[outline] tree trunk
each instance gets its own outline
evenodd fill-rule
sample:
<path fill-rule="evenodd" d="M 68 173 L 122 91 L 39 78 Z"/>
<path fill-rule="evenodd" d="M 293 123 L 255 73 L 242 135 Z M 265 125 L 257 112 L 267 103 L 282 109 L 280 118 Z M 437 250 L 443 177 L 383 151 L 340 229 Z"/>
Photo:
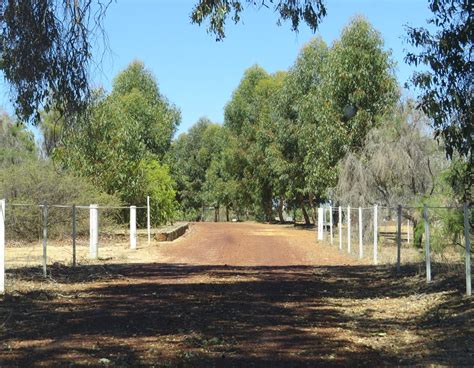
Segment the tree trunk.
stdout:
<path fill-rule="evenodd" d="M 230 207 L 226 206 L 226 221 L 228 222 L 230 221 L 229 208 Z"/>
<path fill-rule="evenodd" d="M 279 221 L 282 223 L 286 222 L 285 221 L 283 215 L 284 198 L 282 197 L 280 197 L 280 199 L 278 207 L 278 211 Z"/>
<path fill-rule="evenodd" d="M 309 194 L 309 201 L 311 209 L 312 219 L 314 224 L 318 223 L 317 222 L 317 217 L 315 203 L 315 197 L 313 193 L 311 191 Z"/>
<path fill-rule="evenodd" d="M 301 198 L 300 203 L 301 208 L 304 218 L 306 226 L 311 224 L 310 218 L 305 208 L 303 198 Z"/>
<path fill-rule="evenodd" d="M 214 222 L 218 222 L 219 220 L 219 207 L 215 207 L 215 211 Z"/>

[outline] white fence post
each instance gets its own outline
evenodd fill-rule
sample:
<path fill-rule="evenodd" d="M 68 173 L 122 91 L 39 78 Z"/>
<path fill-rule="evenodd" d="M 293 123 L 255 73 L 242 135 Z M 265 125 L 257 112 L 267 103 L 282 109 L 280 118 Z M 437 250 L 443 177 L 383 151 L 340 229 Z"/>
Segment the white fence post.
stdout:
<path fill-rule="evenodd" d="M 137 239 L 136 220 L 136 206 L 130 206 L 130 248 L 132 249 L 136 249 L 137 243 Z"/>
<path fill-rule="evenodd" d="M 362 212 L 362 208 L 360 206 L 359 209 L 359 258 L 362 259 L 364 251 L 363 250 L 363 230 L 362 226 L 363 226 Z"/>
<path fill-rule="evenodd" d="M 339 206 L 339 216 L 338 220 L 339 234 L 339 250 L 342 250 L 342 208 L 343 207 Z"/>
<path fill-rule="evenodd" d="M 98 205 L 96 204 L 91 204 L 90 207 L 90 257 L 93 258 L 98 258 Z"/>
<path fill-rule="evenodd" d="M 76 206 L 74 203 L 72 206 L 72 241 L 73 253 L 73 257 L 72 264 L 74 268 L 76 265 Z"/>
<path fill-rule="evenodd" d="M 402 206 L 398 204 L 397 211 L 397 273 L 400 273 L 401 261 L 401 240 L 402 232 L 401 228 L 402 224 Z"/>
<path fill-rule="evenodd" d="M 373 260 L 374 264 L 378 264 L 378 207 L 376 204 L 374 207 L 374 222 L 373 220 L 374 226 L 374 232 L 373 251 Z"/>
<path fill-rule="evenodd" d="M 43 218 L 43 238 L 42 242 L 43 248 L 43 275 L 46 279 L 47 275 L 47 240 L 48 234 L 47 230 L 48 226 L 48 208 L 46 204 L 42 206 Z"/>
<path fill-rule="evenodd" d="M 407 223 L 407 244 L 410 244 L 410 221 L 408 218 Z"/>
<path fill-rule="evenodd" d="M 323 208 L 319 207 L 318 210 L 318 240 L 323 240 L 323 220 L 324 222 L 323 215 Z"/>
<path fill-rule="evenodd" d="M 348 226 L 347 233 L 348 238 L 347 241 L 347 252 L 350 253 L 351 253 L 351 211 L 350 213 L 351 209 L 349 205 L 347 208 L 348 217 L 347 218 L 347 222 Z"/>
<path fill-rule="evenodd" d="M 471 252 L 470 235 L 469 212 L 469 208 L 466 202 L 464 205 L 464 224 L 465 246 L 465 258 L 466 280 L 466 295 L 471 297 L 471 283 L 472 279 L 471 270 Z"/>
<path fill-rule="evenodd" d="M 333 242 L 333 219 L 332 206 L 329 207 L 330 215 L 330 243 L 332 246 Z"/>
<path fill-rule="evenodd" d="M 150 198 L 151 197 L 147 196 L 147 230 L 148 240 L 148 244 L 150 244 L 151 240 L 151 226 L 150 209 Z"/>
<path fill-rule="evenodd" d="M 6 210 L 5 202 L 5 198 L 0 201 L 0 295 L 5 293 L 5 208 Z"/>
<path fill-rule="evenodd" d="M 431 265 L 430 244 L 430 236 L 429 227 L 428 212 L 428 208 L 426 204 L 424 206 L 424 210 L 425 232 L 425 251 L 426 273 L 426 279 L 428 283 L 431 282 Z"/>

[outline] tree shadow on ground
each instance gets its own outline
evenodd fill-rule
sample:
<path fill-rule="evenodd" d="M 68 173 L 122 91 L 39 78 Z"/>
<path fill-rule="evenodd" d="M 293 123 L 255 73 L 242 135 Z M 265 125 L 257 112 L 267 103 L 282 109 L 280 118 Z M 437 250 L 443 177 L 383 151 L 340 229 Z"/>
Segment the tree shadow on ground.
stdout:
<path fill-rule="evenodd" d="M 58 291 L 31 291 L 9 294 L 2 299 L 0 310 L 0 367 L 64 366 L 96 366 L 139 367 L 144 366 L 239 367 L 364 366 L 446 364 L 456 366 L 473 364 L 473 350 L 465 342 L 472 330 L 472 303 L 461 296 L 462 281 L 458 278 L 440 280 L 430 285 L 424 284 L 415 266 L 403 267 L 401 277 L 395 277 L 393 269 L 382 266 L 271 267 L 197 266 L 182 264 L 139 264 L 86 265 L 75 268 L 53 265 L 49 283 L 58 286 Z M 376 298 L 392 299 L 437 293 L 441 290 L 450 290 L 452 297 L 430 308 L 418 320 L 390 317 L 381 318 L 370 313 L 348 314 L 345 309 L 348 303 L 357 303 Z M 360 339 L 400 330 L 421 330 L 419 345 L 403 344 L 393 349 L 385 345 L 378 348 L 357 341 L 353 335 Z M 38 270 L 25 268 L 12 271 L 6 276 L 31 282 L 37 287 L 40 280 Z M 454 309 L 456 316 L 449 314 Z"/>

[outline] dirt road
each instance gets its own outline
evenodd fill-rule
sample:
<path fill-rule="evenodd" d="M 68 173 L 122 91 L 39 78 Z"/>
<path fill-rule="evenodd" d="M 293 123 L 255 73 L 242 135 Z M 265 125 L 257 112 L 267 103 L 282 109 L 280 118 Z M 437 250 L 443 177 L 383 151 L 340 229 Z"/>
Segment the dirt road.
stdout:
<path fill-rule="evenodd" d="M 314 230 L 293 227 L 293 225 L 268 225 L 253 223 L 196 223 L 191 227 L 191 231 L 183 238 L 175 243 L 166 244 L 160 247 L 160 251 L 157 256 L 162 262 L 171 263 L 182 263 L 198 265 L 260 266 L 327 265 L 356 264 L 354 259 L 326 246 L 315 243 L 316 234 Z"/>
<path fill-rule="evenodd" d="M 124 248 L 116 249 L 116 256 L 94 264 L 83 264 L 75 269 L 57 264 L 50 266 L 51 277 L 44 282 L 39 268 L 20 268 L 7 271 L 9 294 L 0 300 L 0 367 L 332 367 L 419 366 L 474 366 L 472 301 L 462 296 L 462 276 L 440 277 L 427 286 L 416 267 L 406 267 L 398 278 L 391 268 L 362 265 L 330 245 L 316 244 L 314 231 L 274 225 L 244 224 L 195 224 L 186 236 L 172 243 L 143 245 L 134 253 Z"/>

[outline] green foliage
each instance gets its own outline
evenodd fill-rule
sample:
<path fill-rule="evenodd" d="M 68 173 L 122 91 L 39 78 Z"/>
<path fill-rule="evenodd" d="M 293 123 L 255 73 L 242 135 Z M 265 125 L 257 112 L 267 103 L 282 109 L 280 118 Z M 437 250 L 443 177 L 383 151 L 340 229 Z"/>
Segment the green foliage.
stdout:
<path fill-rule="evenodd" d="M 323 71 L 330 50 L 321 38 L 314 38 L 301 51 L 294 65 L 290 70 L 279 95 L 276 112 L 278 117 L 276 121 L 278 150 L 281 154 L 279 162 L 278 176 L 282 179 L 281 183 L 287 183 L 280 193 L 280 197 L 297 200 L 299 207 L 303 202 L 303 196 L 314 192 L 316 188 L 309 185 L 307 173 L 304 163 L 307 158 L 308 150 L 313 143 L 308 141 L 309 137 L 313 135 L 314 126 L 304 115 L 305 106 L 311 103 L 319 103 L 319 101 L 312 101 L 312 96 L 317 94 L 324 78 Z"/>
<path fill-rule="evenodd" d="M 73 128 L 68 130 L 62 146 L 57 149 L 54 156 L 64 167 L 79 175 L 87 177 L 96 185 L 107 193 L 119 196 L 123 203 L 141 205 L 145 203 L 147 191 L 152 190 L 163 194 L 159 201 L 169 214 L 173 213 L 173 206 L 166 204 L 168 192 L 164 193 L 160 183 L 154 183 L 158 187 L 154 189 L 148 183 L 150 171 L 155 169 L 161 174 L 161 178 L 165 179 L 164 169 L 148 165 L 152 162 L 161 159 L 169 147 L 172 135 L 179 121 L 180 116 L 179 111 L 160 95 L 156 81 L 140 62 L 133 62 L 129 67 L 119 74 L 115 80 L 112 93 L 108 96 L 98 92 L 86 115 L 78 119 Z"/>
<path fill-rule="evenodd" d="M 105 13 L 112 1 L 106 0 L 57 0 L 33 2 L 29 0 L 2 1 L 2 13 L 0 19 L 0 67 L 12 88 L 16 112 L 22 121 L 31 120 L 37 123 L 41 120 L 40 109 L 54 109 L 69 117 L 65 121 L 69 124 L 75 123 L 75 119 L 69 118 L 86 110 L 90 93 L 88 75 L 88 69 L 92 56 L 92 46 L 95 36 L 103 33 L 102 24 Z M 230 15 L 234 22 L 240 21 L 240 15 L 246 6 L 255 6 L 259 3 L 251 0 L 225 0 L 219 1 L 203 0 L 197 2 L 192 11 L 191 22 L 199 24 L 209 19 L 209 31 L 216 35 L 217 40 L 223 39 L 225 22 Z M 323 0 L 280 0 L 271 3 L 278 14 L 278 22 L 289 20 L 293 30 L 297 31 L 301 21 L 304 21 L 314 32 L 327 12 Z M 268 7 L 267 3 L 262 0 L 259 7 Z"/>
<path fill-rule="evenodd" d="M 158 85 L 155 78 L 150 71 L 146 69 L 143 63 L 139 61 L 134 61 L 114 79 L 112 94 L 109 98 L 116 100 L 122 105 L 124 112 L 134 120 L 141 127 L 140 136 L 147 150 L 161 158 L 169 148 L 172 137 L 180 121 L 180 111 L 166 99 L 159 91 Z"/>
<path fill-rule="evenodd" d="M 13 165 L 17 165 L 25 161 L 36 158 L 38 153 L 35 144 L 33 134 L 26 130 L 24 126 L 13 123 L 5 113 L 0 116 L 0 168 L 5 168 Z"/>
<path fill-rule="evenodd" d="M 418 65 L 422 64 L 427 66 L 427 70 L 415 72 L 411 80 L 412 85 L 420 91 L 420 105 L 423 110 L 433 121 L 433 127 L 436 137 L 443 139 L 448 157 L 457 156 L 467 158 L 467 170 L 464 176 L 459 178 L 463 182 L 464 190 L 464 201 L 472 202 L 472 171 L 473 163 L 472 159 L 473 115 L 473 91 L 472 87 L 473 71 L 472 52 L 474 35 L 473 30 L 472 2 L 465 0 L 430 0 L 429 5 L 434 16 L 427 22 L 435 29 L 431 31 L 424 28 L 408 28 L 408 41 L 412 45 L 422 50 L 418 53 L 408 53 L 405 60 L 410 64 Z"/>
<path fill-rule="evenodd" d="M 215 36 L 217 41 L 222 40 L 225 36 L 225 24 L 229 17 L 237 24 L 240 20 L 240 15 L 244 9 L 245 5 L 251 6 L 268 7 L 268 2 L 251 0 L 224 0 L 220 1 L 208 0 L 200 0 L 195 6 L 191 15 L 191 21 L 196 24 L 200 25 L 208 19 L 208 32 Z M 280 0 L 278 1 L 271 1 L 275 12 L 279 14 L 278 25 L 282 21 L 290 20 L 292 25 L 292 30 L 297 31 L 299 27 L 300 21 L 304 21 L 314 32 L 326 14 L 326 9 L 323 0 Z"/>
<path fill-rule="evenodd" d="M 160 165 L 158 161 L 154 160 L 142 161 L 139 167 L 143 174 L 143 182 L 142 184 L 144 193 L 148 193 L 150 197 L 150 204 L 151 218 L 154 225 L 164 224 L 168 222 L 172 222 L 178 216 L 175 187 L 176 184 L 172 178 L 171 178 L 168 167 Z"/>
<path fill-rule="evenodd" d="M 69 204 L 88 205 L 92 203 L 99 203 L 103 205 L 119 205 L 120 201 L 114 196 L 102 193 L 86 179 L 63 172 L 58 172 L 50 162 L 39 160 L 29 160 L 0 170 L 0 198 L 7 198 L 7 237 L 12 238 L 17 238 L 33 240 L 38 239 L 38 235 L 41 231 L 42 222 L 40 210 L 36 207 L 13 207 L 9 205 L 17 203 L 38 205 L 39 204 Z M 48 219 L 48 233 L 50 237 L 69 236 L 71 224 L 71 209 L 50 209 Z M 84 233 L 88 231 L 88 223 L 89 215 L 88 210 L 81 209 L 77 211 L 77 233 Z M 101 218 L 101 223 L 106 224 L 111 222 L 115 213 L 111 212 Z"/>
<path fill-rule="evenodd" d="M 458 247 L 460 252 L 463 246 L 464 232 L 464 217 L 462 208 L 435 208 L 438 207 L 447 206 L 446 199 L 440 196 L 423 197 L 416 205 L 421 206 L 425 204 L 429 207 L 435 207 L 428 209 L 428 218 L 430 237 L 430 248 L 433 254 L 442 254 L 445 249 L 449 247 Z M 425 210 L 419 209 L 415 215 L 417 219 L 415 228 L 414 239 L 414 246 L 421 250 L 425 249 L 425 222 L 423 214 Z"/>
<path fill-rule="evenodd" d="M 309 92 L 301 109 L 300 119 L 305 122 L 306 149 L 305 170 L 309 187 L 324 197 L 327 193 L 327 189 L 335 185 L 337 178 L 337 171 L 333 169 L 349 150 L 358 150 L 363 144 L 368 131 L 379 124 L 381 116 L 393 107 L 398 95 L 398 90 L 393 71 L 393 63 L 388 52 L 383 49 L 383 42 L 378 32 L 363 18 L 354 18 L 342 32 L 341 39 L 335 42 L 321 68 L 321 80 L 318 86 Z"/>
<path fill-rule="evenodd" d="M 209 196 L 205 193 L 204 184 L 206 181 L 206 174 L 212 163 L 219 155 L 223 145 L 221 126 L 214 124 L 207 118 L 202 118 L 191 128 L 188 133 L 182 134 L 174 141 L 170 151 L 167 156 L 167 160 L 170 164 L 172 175 L 176 178 L 177 184 L 177 197 L 182 206 L 183 214 L 186 218 L 198 219 L 200 211 L 205 201 L 207 201 Z"/>
<path fill-rule="evenodd" d="M 32 2 L 28 0 L 17 0 L 15 1 L 2 1 L 2 15 L 0 19 L 0 50 L 1 54 L 0 67 L 12 89 L 15 108 L 18 117 L 23 121 L 29 120 L 38 123 L 40 119 L 40 107 L 48 110 L 53 107 L 65 114 L 69 114 L 84 111 L 89 94 L 88 75 L 88 66 L 91 59 L 91 36 L 100 24 L 109 2 L 98 0 L 94 1 L 86 0 L 59 0 Z"/>
<path fill-rule="evenodd" d="M 52 109 L 47 112 L 43 111 L 40 115 L 41 121 L 40 119 L 39 125 L 42 135 L 42 147 L 44 154 L 48 157 L 52 157 L 54 153 L 55 148 L 61 146 L 61 139 L 63 134 L 64 128 L 64 118 L 58 110 Z"/>
<path fill-rule="evenodd" d="M 233 208 L 250 208 L 257 218 L 270 221 L 272 216 L 272 184 L 273 174 L 268 163 L 266 152 L 272 140 L 271 135 L 272 96 L 278 92 L 279 83 L 259 66 L 255 65 L 245 71 L 244 75 L 233 95 L 231 101 L 226 105 L 224 126 L 233 138 L 229 140 L 232 144 L 227 148 L 234 148 L 233 153 L 228 152 L 228 157 L 236 157 L 235 163 L 226 166 L 232 170 L 228 175 L 234 183 L 238 183 L 240 193 L 234 193 Z"/>

